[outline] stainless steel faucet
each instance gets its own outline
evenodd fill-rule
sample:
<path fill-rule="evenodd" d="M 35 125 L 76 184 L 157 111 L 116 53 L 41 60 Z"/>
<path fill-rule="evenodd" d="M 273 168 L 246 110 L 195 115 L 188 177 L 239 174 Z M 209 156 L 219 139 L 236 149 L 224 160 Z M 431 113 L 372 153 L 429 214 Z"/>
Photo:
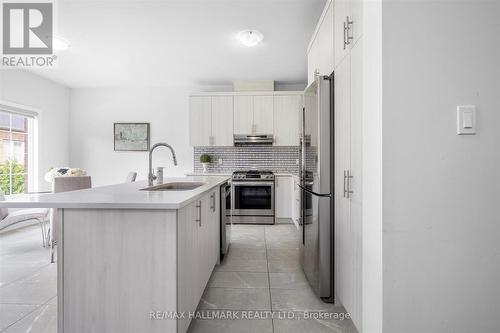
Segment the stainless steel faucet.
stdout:
<path fill-rule="evenodd" d="M 173 160 L 174 165 L 178 166 L 177 165 L 176 155 L 174 150 L 169 144 L 165 143 L 157 143 L 152 146 L 152 147 L 149 152 L 149 164 L 148 185 L 152 187 L 156 178 L 156 177 L 153 172 L 152 162 L 152 158 L 153 152 L 156 148 L 161 146 L 169 148 L 172 154 Z"/>

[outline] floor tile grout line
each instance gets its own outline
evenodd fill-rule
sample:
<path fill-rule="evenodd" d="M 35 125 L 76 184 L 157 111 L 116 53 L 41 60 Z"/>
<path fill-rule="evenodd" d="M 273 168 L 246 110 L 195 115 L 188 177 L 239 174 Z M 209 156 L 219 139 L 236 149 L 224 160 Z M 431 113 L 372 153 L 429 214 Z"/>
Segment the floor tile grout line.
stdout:
<path fill-rule="evenodd" d="M 9 286 L 14 283 L 18 283 L 28 279 L 32 277 L 38 273 L 43 269 L 52 265 L 49 261 L 47 264 L 38 268 L 29 275 L 27 276 L 21 277 L 12 281 L 5 283 L 7 284 L 0 285 L 0 289 L 5 287 Z M 47 259 L 48 261 L 50 260 L 48 259 Z"/>
<path fill-rule="evenodd" d="M 266 226 L 264 226 L 264 240 L 266 256 L 266 263 L 268 278 L 268 285 L 269 289 L 268 289 L 270 305 L 271 313 L 273 313 L 273 309 L 271 291 L 271 282 L 269 270 L 270 270 L 269 265 L 268 250 L 267 245 Z M 271 320 L 272 332 L 274 333 L 274 320 L 272 317 Z"/>
<path fill-rule="evenodd" d="M 11 324 L 3 329 L 2 328 L 2 332 L 8 329 L 36 311 L 40 309 L 42 307 L 46 305 L 50 305 L 51 304 L 47 304 L 55 297 L 52 297 L 42 304 L 27 304 L 30 305 L 37 305 L 34 309 Z M 57 297 L 57 296 L 58 295 L 54 296 Z M 1 303 L 4 304 L 6 303 Z M 17 305 L 16 303 L 15 305 Z"/>

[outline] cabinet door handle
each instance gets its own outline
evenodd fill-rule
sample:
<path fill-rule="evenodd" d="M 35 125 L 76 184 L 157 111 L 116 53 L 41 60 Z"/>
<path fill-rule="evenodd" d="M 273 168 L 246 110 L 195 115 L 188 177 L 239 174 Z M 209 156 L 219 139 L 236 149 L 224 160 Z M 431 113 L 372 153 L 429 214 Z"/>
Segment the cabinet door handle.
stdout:
<path fill-rule="evenodd" d="M 196 221 L 199 225 L 200 227 L 202 226 L 201 205 L 201 201 L 200 199 L 196 205 L 197 211 L 197 216 Z"/>
<path fill-rule="evenodd" d="M 354 38 L 353 37 L 352 30 L 354 21 L 353 23 L 353 20 L 348 16 L 347 15 L 345 24 L 346 32 L 346 45 L 350 45 Z"/>
<path fill-rule="evenodd" d="M 215 193 L 212 193 L 210 197 L 211 197 L 212 203 L 211 208 L 214 213 L 216 211 L 216 207 L 214 206 L 216 206 Z"/>
<path fill-rule="evenodd" d="M 347 191 L 346 188 L 346 179 L 347 175 L 346 172 L 348 171 L 344 170 L 343 185 L 343 196 L 345 199 Z"/>
<path fill-rule="evenodd" d="M 348 34 L 347 30 L 348 30 L 347 24 L 345 21 L 343 24 L 344 33 L 343 34 L 344 41 L 343 44 L 343 49 L 345 50 L 348 44 L 347 39 L 347 32 Z"/>
<path fill-rule="evenodd" d="M 344 170 L 344 195 L 342 195 L 346 198 L 350 198 L 354 191 L 350 190 L 351 179 L 354 177 L 351 175 L 349 170 Z"/>

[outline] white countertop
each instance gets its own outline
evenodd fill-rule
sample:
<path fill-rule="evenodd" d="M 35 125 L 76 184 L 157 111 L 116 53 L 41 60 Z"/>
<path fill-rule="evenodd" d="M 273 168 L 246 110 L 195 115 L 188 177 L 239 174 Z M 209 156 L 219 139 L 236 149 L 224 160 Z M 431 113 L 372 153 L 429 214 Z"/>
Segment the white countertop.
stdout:
<path fill-rule="evenodd" d="M 106 186 L 76 191 L 54 194 L 28 195 L 8 201 L 0 201 L 0 207 L 13 208 L 85 208 L 106 209 L 110 208 L 121 209 L 179 209 L 187 205 L 215 187 L 219 186 L 229 179 L 229 176 L 190 176 L 184 177 L 168 178 L 164 179 L 164 183 L 176 182 L 203 182 L 205 184 L 193 190 L 181 191 L 140 191 L 140 189 L 147 187 L 147 182 L 143 181 Z"/>

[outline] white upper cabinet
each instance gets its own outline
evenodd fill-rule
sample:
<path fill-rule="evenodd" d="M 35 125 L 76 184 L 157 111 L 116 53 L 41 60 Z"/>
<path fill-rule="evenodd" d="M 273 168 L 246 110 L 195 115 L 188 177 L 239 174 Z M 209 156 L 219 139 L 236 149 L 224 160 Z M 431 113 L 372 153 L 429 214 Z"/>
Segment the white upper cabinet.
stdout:
<path fill-rule="evenodd" d="M 190 101 L 189 115 L 190 137 L 190 146 L 233 146 L 233 96 L 191 96 Z"/>
<path fill-rule="evenodd" d="M 363 0 L 337 0 L 335 3 L 334 15 L 335 47 L 335 69 L 340 64 L 347 54 L 349 50 L 353 47 L 362 35 L 363 29 L 363 19 L 362 15 L 363 9 Z"/>
<path fill-rule="evenodd" d="M 253 129 L 253 96 L 234 96 L 234 134 L 251 134 Z"/>
<path fill-rule="evenodd" d="M 274 146 L 296 146 L 300 145 L 300 117 L 301 103 L 302 99 L 300 95 L 285 95 L 281 96 L 274 96 Z"/>
<path fill-rule="evenodd" d="M 210 145 L 211 129 L 212 124 L 211 113 L 212 105 L 211 98 L 209 95 L 208 97 L 202 96 L 200 97 L 196 96 L 190 98 L 189 116 L 190 136 L 190 146 L 206 146 Z"/>
<path fill-rule="evenodd" d="M 348 5 L 349 5 L 347 0 L 339 0 L 335 2 L 334 15 L 334 40 L 335 44 L 334 48 L 335 52 L 335 70 L 340 62 L 344 59 L 348 52 L 347 37 L 347 23 L 346 21 L 348 13 Z"/>
<path fill-rule="evenodd" d="M 308 52 L 308 85 L 314 81 L 315 72 L 321 75 L 329 75 L 333 72 L 335 52 L 334 47 L 334 5 L 332 1 L 327 1 L 322 15 L 319 22 L 309 49 Z"/>
<path fill-rule="evenodd" d="M 334 6 L 333 2 L 329 2 L 331 3 L 327 3 L 327 10 L 324 17 L 316 38 L 317 43 L 319 43 L 321 52 L 318 56 L 319 70 L 319 75 L 329 75 L 333 72 L 334 66 Z"/>
<path fill-rule="evenodd" d="M 319 43 L 315 42 L 313 42 L 310 47 L 307 54 L 308 62 L 308 85 L 309 85 L 314 81 L 316 73 L 319 73 L 319 63 L 320 47 Z"/>
<path fill-rule="evenodd" d="M 210 144 L 216 146 L 233 146 L 233 96 L 213 96 L 211 101 L 212 105 L 211 136 L 211 140 Z"/>
<path fill-rule="evenodd" d="M 273 116 L 274 105 L 273 101 L 275 96 L 253 96 L 253 127 L 252 134 L 273 134 L 274 131 L 273 126 L 273 122 L 274 114 Z"/>
<path fill-rule="evenodd" d="M 349 0 L 349 15 L 352 22 L 350 34 L 353 38 L 351 45 L 353 46 L 359 39 L 363 33 L 363 0 Z"/>
<path fill-rule="evenodd" d="M 302 99 L 302 93 L 296 92 L 271 92 L 241 93 L 233 92 L 211 93 L 202 93 L 190 96 L 189 105 L 189 134 L 191 146 L 234 146 L 234 134 L 243 135 L 275 135 L 275 146 L 299 146 L 299 135 L 300 114 Z"/>
<path fill-rule="evenodd" d="M 234 134 L 273 134 L 273 95 L 267 95 L 265 96 L 234 96 Z"/>

